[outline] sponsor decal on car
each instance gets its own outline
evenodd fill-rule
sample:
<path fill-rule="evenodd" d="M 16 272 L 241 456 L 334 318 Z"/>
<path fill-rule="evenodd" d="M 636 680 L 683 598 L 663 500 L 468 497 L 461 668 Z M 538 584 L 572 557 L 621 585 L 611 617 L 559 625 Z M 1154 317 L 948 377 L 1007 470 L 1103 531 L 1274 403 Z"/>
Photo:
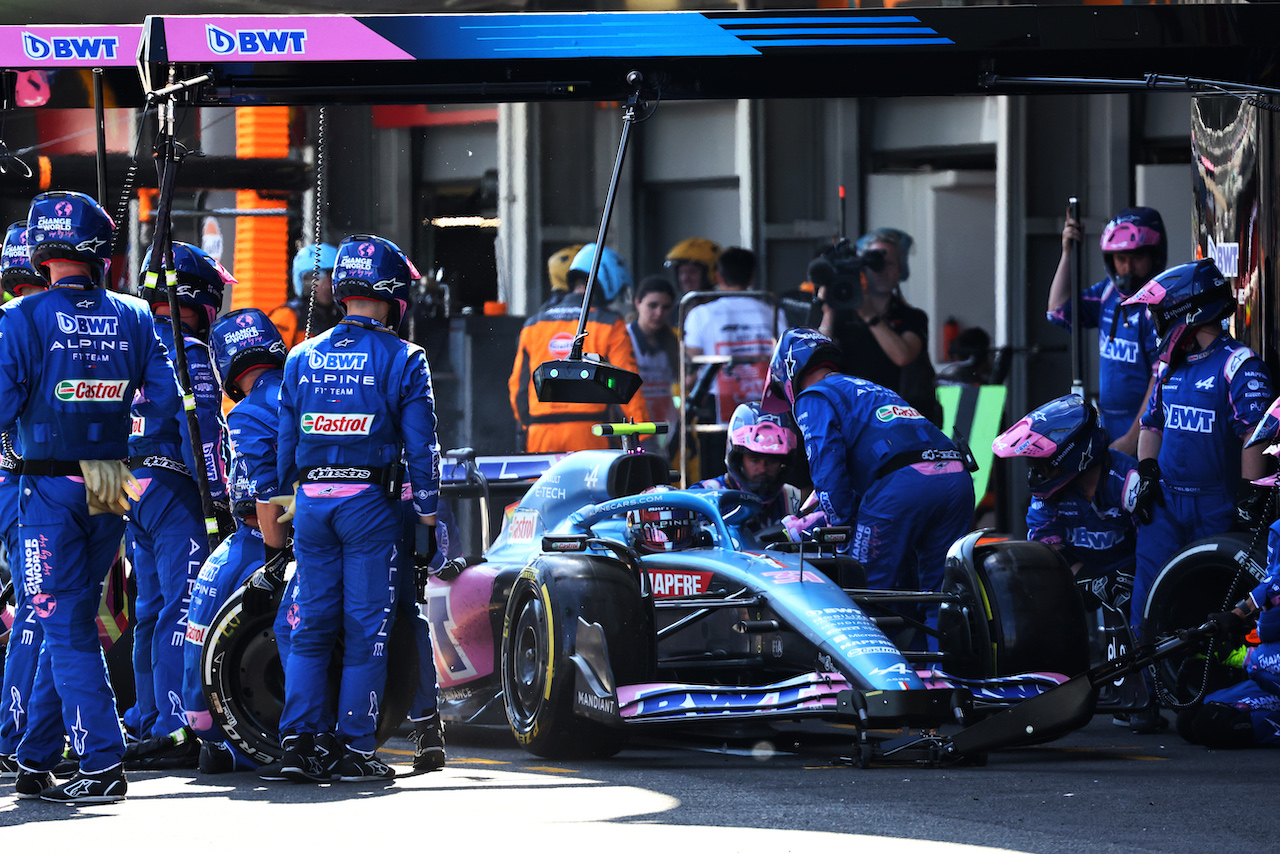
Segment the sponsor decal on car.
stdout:
<path fill-rule="evenodd" d="M 702 571 L 662 569 L 649 570 L 651 584 L 655 598 L 666 598 L 704 594 L 714 573 Z"/>

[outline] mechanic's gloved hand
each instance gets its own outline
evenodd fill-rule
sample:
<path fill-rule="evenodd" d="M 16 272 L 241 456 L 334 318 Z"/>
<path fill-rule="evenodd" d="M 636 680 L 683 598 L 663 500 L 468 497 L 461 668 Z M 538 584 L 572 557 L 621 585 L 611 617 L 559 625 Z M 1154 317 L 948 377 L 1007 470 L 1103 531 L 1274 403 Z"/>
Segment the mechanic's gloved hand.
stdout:
<path fill-rule="evenodd" d="M 270 503 L 278 505 L 286 508 L 284 513 L 276 520 L 281 523 L 288 523 L 293 519 L 296 511 L 296 496 L 299 483 L 295 482 L 293 485 L 293 491 L 289 494 L 276 496 L 269 499 Z"/>
<path fill-rule="evenodd" d="M 213 502 L 215 517 L 217 524 L 219 541 L 224 540 L 236 531 L 236 522 L 230 508 L 230 503 L 228 499 L 220 499 Z"/>
<path fill-rule="evenodd" d="M 1160 470 L 1157 462 L 1153 457 L 1140 461 L 1135 471 L 1130 472 L 1126 479 L 1123 501 L 1124 508 L 1132 513 L 1139 524 L 1150 524 L 1153 517 L 1153 508 L 1158 505 L 1163 507 L 1164 499 L 1160 487 Z"/>
<path fill-rule="evenodd" d="M 1233 635 L 1242 635 L 1247 633 L 1249 622 L 1236 611 L 1232 610 L 1210 614 L 1206 620 L 1217 624 L 1217 637 L 1229 637 Z"/>
<path fill-rule="evenodd" d="M 819 510 L 807 515 L 798 517 L 793 515 L 784 516 L 781 522 L 790 542 L 797 543 L 805 539 L 804 534 L 814 527 L 825 525 L 827 520 L 824 511 Z"/>
<path fill-rule="evenodd" d="M 438 552 L 436 525 L 420 523 L 416 526 L 415 535 L 415 587 L 417 602 L 426 603 L 425 589 L 432 573 L 431 562 Z"/>
<path fill-rule="evenodd" d="M 458 557 L 444 562 L 437 571 L 433 573 L 436 577 L 445 582 L 450 582 L 456 579 L 466 567 L 466 563 L 463 558 Z"/>
<path fill-rule="evenodd" d="M 252 574 L 245 583 L 242 599 L 242 612 L 247 615 L 270 613 L 278 606 L 277 594 L 283 590 L 285 571 L 290 556 L 288 549 L 265 546 L 266 561 L 263 567 Z"/>
<path fill-rule="evenodd" d="M 80 460 L 80 467 L 83 474 L 86 490 L 86 498 L 90 508 L 90 515 L 96 515 L 105 513 L 124 514 L 129 511 L 129 499 L 138 500 L 141 496 L 142 487 L 125 464 L 119 460 Z"/>
<path fill-rule="evenodd" d="M 1236 504 L 1236 517 L 1231 530 L 1249 533 L 1253 533 L 1270 523 L 1270 516 L 1273 488 L 1255 485 L 1251 480 L 1243 478 L 1238 488 Z"/>

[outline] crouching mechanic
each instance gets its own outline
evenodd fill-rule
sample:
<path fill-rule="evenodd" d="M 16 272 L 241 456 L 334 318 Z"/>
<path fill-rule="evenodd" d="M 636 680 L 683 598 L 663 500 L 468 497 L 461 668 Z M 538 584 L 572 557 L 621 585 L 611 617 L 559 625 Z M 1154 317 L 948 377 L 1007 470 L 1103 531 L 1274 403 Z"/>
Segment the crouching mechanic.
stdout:
<path fill-rule="evenodd" d="M 7 703 L 4 714 L 0 718 L 0 777 L 15 777 L 18 771 L 15 752 L 26 722 L 26 709 L 29 705 L 39 652 L 43 636 L 28 597 L 24 594 L 22 584 L 14 584 L 14 617 L 8 643 L 4 652 L 3 686 L 0 695 Z M 0 435 L 0 522 L 3 526 L 3 541 L 13 575 L 20 555 L 18 520 L 21 449 L 14 431 L 5 429 Z M 27 222 L 19 221 L 9 226 L 6 233 L 0 265 L 0 282 L 7 300 L 47 289 L 48 282 L 31 267 L 26 239 Z"/>
<path fill-rule="evenodd" d="M 1062 553 L 1078 582 L 1083 582 L 1101 600 L 1127 614 L 1134 573 L 1136 534 L 1131 514 L 1123 504 L 1125 482 L 1138 463 L 1134 458 L 1108 447 L 1110 438 L 1095 409 L 1079 395 L 1066 395 L 1037 408 L 995 439 L 992 450 L 998 458 L 1024 458 L 1028 464 L 1028 483 L 1032 499 L 1026 515 L 1028 539 L 1046 543 Z"/>
<path fill-rule="evenodd" d="M 187 624 L 183 692 L 188 724 L 202 741 L 198 764 L 202 773 L 218 773 L 255 765 L 229 748 L 207 709 L 202 688 L 201 658 L 207 629 L 229 596 L 265 563 L 283 575 L 288 558 L 286 527 L 277 520 L 283 509 L 269 500 L 279 494 L 277 475 L 277 447 L 280 390 L 287 351 L 283 338 L 262 310 L 248 307 L 225 315 L 214 322 L 208 335 L 222 390 L 237 403 L 226 417 L 232 452 L 228 485 L 236 529 L 204 562 L 193 587 Z"/>
<path fill-rule="evenodd" d="M 363 235 L 346 238 L 339 247 L 334 274 L 335 299 L 346 314 L 336 327 L 295 347 L 287 359 L 281 397 L 278 473 L 280 483 L 300 482 L 293 530 L 299 583 L 290 652 L 286 664 L 286 699 L 281 719 L 282 775 L 293 781 L 388 779 L 395 773 L 375 755 L 375 732 L 386 676 L 386 648 L 396 603 L 398 551 L 402 535 L 398 462 L 405 455 L 420 522 L 433 531 L 439 487 L 439 462 L 430 374 L 424 351 L 396 336 L 417 271 L 394 244 L 379 237 Z M 314 745 L 325 712 L 328 663 L 340 634 L 344 645 L 338 700 L 337 732 L 343 752 L 333 770 L 322 767 Z M 435 537 L 424 535 L 420 563 L 434 557 Z"/>
<path fill-rule="evenodd" d="M 1267 572 L 1261 582 L 1231 610 L 1210 615 L 1209 620 L 1217 624 L 1220 635 L 1237 642 L 1255 618 L 1258 645 L 1248 647 L 1242 663 L 1246 679 L 1232 686 L 1210 693 L 1203 702 L 1179 711 L 1177 718 L 1177 730 L 1185 740 L 1211 748 L 1280 747 L 1280 607 L 1280 544 L 1280 519 L 1268 529 Z M 1274 456 L 1280 452 L 1280 399 L 1270 406 L 1247 444 Z M 1280 475 L 1270 475 L 1254 483 L 1273 493 L 1280 481 Z"/>
<path fill-rule="evenodd" d="M 831 525 L 852 527 L 853 537 L 848 553 L 864 565 L 870 588 L 941 590 L 947 548 L 968 530 L 974 509 L 974 487 L 961 454 L 943 433 L 895 393 L 872 382 L 839 373 L 834 369 L 840 358 L 838 346 L 816 329 L 798 328 L 784 331 L 774 352 L 762 406 L 767 413 L 794 410 L 820 505 Z M 924 608 L 924 623 L 936 630 L 938 606 Z"/>
<path fill-rule="evenodd" d="M 148 756 L 147 763 L 176 762 L 195 765 L 199 749 L 187 726 L 184 704 L 184 654 L 191 590 L 209 549 L 195 459 L 185 414 L 172 414 L 160 408 L 144 389 L 132 402 L 133 429 L 129 442 L 129 466 L 141 485 L 141 495 L 130 507 L 129 530 L 133 543 L 131 558 L 137 590 L 133 655 L 139 739 L 165 739 L 172 736 L 173 745 L 167 752 Z M 221 449 L 225 440 L 220 390 L 205 339 L 222 302 L 224 288 L 236 281 L 210 256 L 198 247 L 175 241 L 172 248 L 187 365 L 194 399 L 207 487 L 215 503 L 226 505 L 227 495 Z M 162 283 L 141 289 L 151 307 L 156 335 L 171 350 L 175 346 L 167 292 Z M 219 525 L 230 527 L 228 514 Z M 149 266 L 149 251 L 142 270 Z"/>
<path fill-rule="evenodd" d="M 801 495 L 798 488 L 783 480 L 792 467 L 799 444 L 794 421 L 789 413 L 765 413 L 759 403 L 751 402 L 738 405 L 729 423 L 725 458 L 726 474 L 700 482 L 697 486 L 708 489 L 735 489 L 755 494 L 763 503 L 763 511 L 750 522 L 756 530 L 771 526 L 785 525 L 789 536 L 798 536 L 801 525 L 796 516 L 801 506 Z"/>
<path fill-rule="evenodd" d="M 114 223 L 94 200 L 80 193 L 57 191 L 35 196 L 28 217 L 31 265 L 52 283 L 48 291 L 23 298 L 6 309 L 0 341 L 0 425 L 15 423 L 25 456 L 21 481 L 19 580 L 45 633 L 26 725 L 17 753 L 20 771 L 14 787 L 18 796 L 73 804 L 122 800 L 128 787 L 122 769 L 124 743 L 95 621 L 103 583 L 124 534 L 122 493 L 130 479 L 122 460 L 127 456 L 131 401 L 140 384 L 159 412 L 171 418 L 181 406 L 172 366 L 145 306 L 104 290 Z M 55 788 L 51 772 L 62 756 L 65 732 L 80 760 L 79 772 L 69 781 Z"/>

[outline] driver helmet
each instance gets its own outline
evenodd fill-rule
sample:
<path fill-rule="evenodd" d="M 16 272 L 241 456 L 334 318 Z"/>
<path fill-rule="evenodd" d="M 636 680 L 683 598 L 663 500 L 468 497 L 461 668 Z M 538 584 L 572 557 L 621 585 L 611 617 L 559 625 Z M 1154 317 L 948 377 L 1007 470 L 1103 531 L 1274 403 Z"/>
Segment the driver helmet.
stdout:
<path fill-rule="evenodd" d="M 341 312 L 345 314 L 347 299 L 364 299 L 385 302 L 390 308 L 386 325 L 393 330 L 398 328 L 407 311 L 410 289 L 420 276 L 413 264 L 396 245 L 387 239 L 371 235 L 355 235 L 344 238 L 337 250 L 333 276 L 333 294 Z"/>
<path fill-rule="evenodd" d="M 103 287 L 110 264 L 110 255 L 115 223 L 95 199 L 85 194 L 72 191 L 51 191 L 39 194 L 32 199 L 27 222 L 27 239 L 32 267 L 44 278 L 48 278 L 47 264 L 51 261 L 63 260 L 87 264 L 92 268 L 95 285 Z"/>
<path fill-rule="evenodd" d="M 607 304 L 632 286 L 632 279 L 624 261 L 620 255 L 609 247 L 605 247 L 601 256 L 596 283 Z M 591 243 L 583 246 L 574 257 L 570 265 L 567 280 L 576 279 L 583 282 L 589 277 L 596 250 L 596 243 Z"/>
<path fill-rule="evenodd" d="M 641 553 L 650 554 L 676 552 L 692 547 L 695 541 L 696 525 L 696 515 L 694 511 L 672 507 L 652 506 L 627 511 L 627 530 L 632 546 Z M 643 494 L 670 491 L 669 487 L 655 487 L 645 490 Z"/>
<path fill-rule="evenodd" d="M 295 255 L 292 262 L 292 281 L 294 295 L 300 299 L 305 293 L 305 284 L 307 277 L 313 274 L 317 268 L 317 244 L 310 244 L 300 248 Z M 337 258 L 337 248 L 328 243 L 319 243 L 318 248 L 318 267 L 321 273 L 332 273 Z"/>
<path fill-rule="evenodd" d="M 1147 279 L 1152 278 L 1164 270 L 1167 262 L 1167 242 L 1164 224 L 1160 215 L 1155 209 L 1146 207 L 1122 209 L 1105 227 L 1100 239 L 1100 244 L 1106 269 L 1111 280 L 1123 296 L 1131 296 L 1144 282 L 1134 280 L 1133 275 L 1117 275 L 1114 262 L 1114 252 L 1147 252 L 1152 263 Z"/>
<path fill-rule="evenodd" d="M 44 289 L 48 287 L 48 282 L 36 272 L 30 261 L 30 253 L 26 238 L 27 232 L 27 222 L 19 221 L 9 225 L 4 239 L 2 257 L 0 261 L 0 281 L 6 294 L 17 297 L 19 289 L 33 287 Z"/>
<path fill-rule="evenodd" d="M 256 308 L 245 308 L 230 312 L 216 320 L 211 327 L 209 338 L 215 365 L 225 393 L 235 402 L 245 397 L 236 382 L 239 378 L 255 368 L 281 368 L 284 364 L 288 349 L 275 326 L 264 312 Z"/>
<path fill-rule="evenodd" d="M 789 413 L 766 413 L 758 402 L 742 403 L 734 411 L 729 423 L 725 460 L 728 475 L 727 482 L 731 487 L 751 492 L 767 502 L 777 495 L 783 484 L 783 475 L 799 444 L 793 418 Z M 782 467 L 775 477 L 763 476 L 754 480 L 748 479 L 743 467 L 744 456 L 748 451 L 764 455 L 782 457 Z"/>
<path fill-rule="evenodd" d="M 1179 347 L 1193 335 L 1196 327 L 1217 323 L 1235 314 L 1236 300 L 1230 284 L 1211 259 L 1207 258 L 1173 267 L 1158 274 L 1122 304 L 1127 305 L 1143 304 L 1148 306 L 1158 337 L 1158 349 L 1163 360 L 1171 362 Z"/>
<path fill-rule="evenodd" d="M 197 315 L 197 333 L 202 335 L 206 333 L 221 308 L 226 287 L 237 283 L 236 279 L 217 261 L 202 249 L 190 244 L 175 241 L 172 245 L 174 268 L 176 273 L 178 301 L 181 306 L 193 309 Z M 162 281 L 157 287 L 142 287 L 142 296 L 154 311 L 158 304 L 168 304 L 167 290 Z M 145 280 L 151 259 L 152 248 L 148 248 L 142 263 L 142 271 L 139 278 Z"/>
<path fill-rule="evenodd" d="M 993 442 L 993 452 L 1000 458 L 1024 457 L 1029 464 L 1028 483 L 1031 493 L 1038 498 L 1047 499 L 1068 485 L 1083 472 L 1106 458 L 1110 437 L 1098 421 L 1096 410 L 1082 396 L 1072 394 L 1055 399 L 1034 410 L 996 438 Z"/>
<path fill-rule="evenodd" d="M 703 237 L 691 237 L 680 241 L 672 247 L 666 255 L 664 266 L 678 277 L 678 268 L 686 263 L 693 263 L 701 266 L 703 273 L 704 290 L 711 290 L 718 282 L 717 265 L 722 248 L 716 243 Z"/>
<path fill-rule="evenodd" d="M 826 363 L 836 370 L 840 360 L 841 354 L 839 347 L 829 338 L 816 329 L 803 327 L 794 327 L 783 331 L 770 360 L 768 381 L 760 404 L 764 413 L 778 413 L 789 412 L 793 409 L 796 395 L 795 384 L 810 370 Z"/>

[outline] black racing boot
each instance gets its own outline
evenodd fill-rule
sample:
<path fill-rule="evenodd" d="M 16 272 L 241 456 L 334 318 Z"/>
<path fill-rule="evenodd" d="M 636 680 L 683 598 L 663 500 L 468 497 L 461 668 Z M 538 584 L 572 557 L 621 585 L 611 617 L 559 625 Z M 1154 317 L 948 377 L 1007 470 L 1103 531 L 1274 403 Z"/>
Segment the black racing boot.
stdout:
<path fill-rule="evenodd" d="M 438 712 L 423 720 L 414 722 L 414 731 L 410 737 L 415 747 L 413 765 L 414 770 L 418 772 L 429 772 L 438 770 L 446 764 L 445 742 L 443 734 L 443 725 Z"/>
<path fill-rule="evenodd" d="M 111 768 L 95 773 L 80 772 L 63 784 L 45 790 L 39 795 L 42 800 L 55 803 L 82 804 L 109 803 L 123 800 L 126 796 L 127 784 L 122 765 L 118 764 Z"/>

